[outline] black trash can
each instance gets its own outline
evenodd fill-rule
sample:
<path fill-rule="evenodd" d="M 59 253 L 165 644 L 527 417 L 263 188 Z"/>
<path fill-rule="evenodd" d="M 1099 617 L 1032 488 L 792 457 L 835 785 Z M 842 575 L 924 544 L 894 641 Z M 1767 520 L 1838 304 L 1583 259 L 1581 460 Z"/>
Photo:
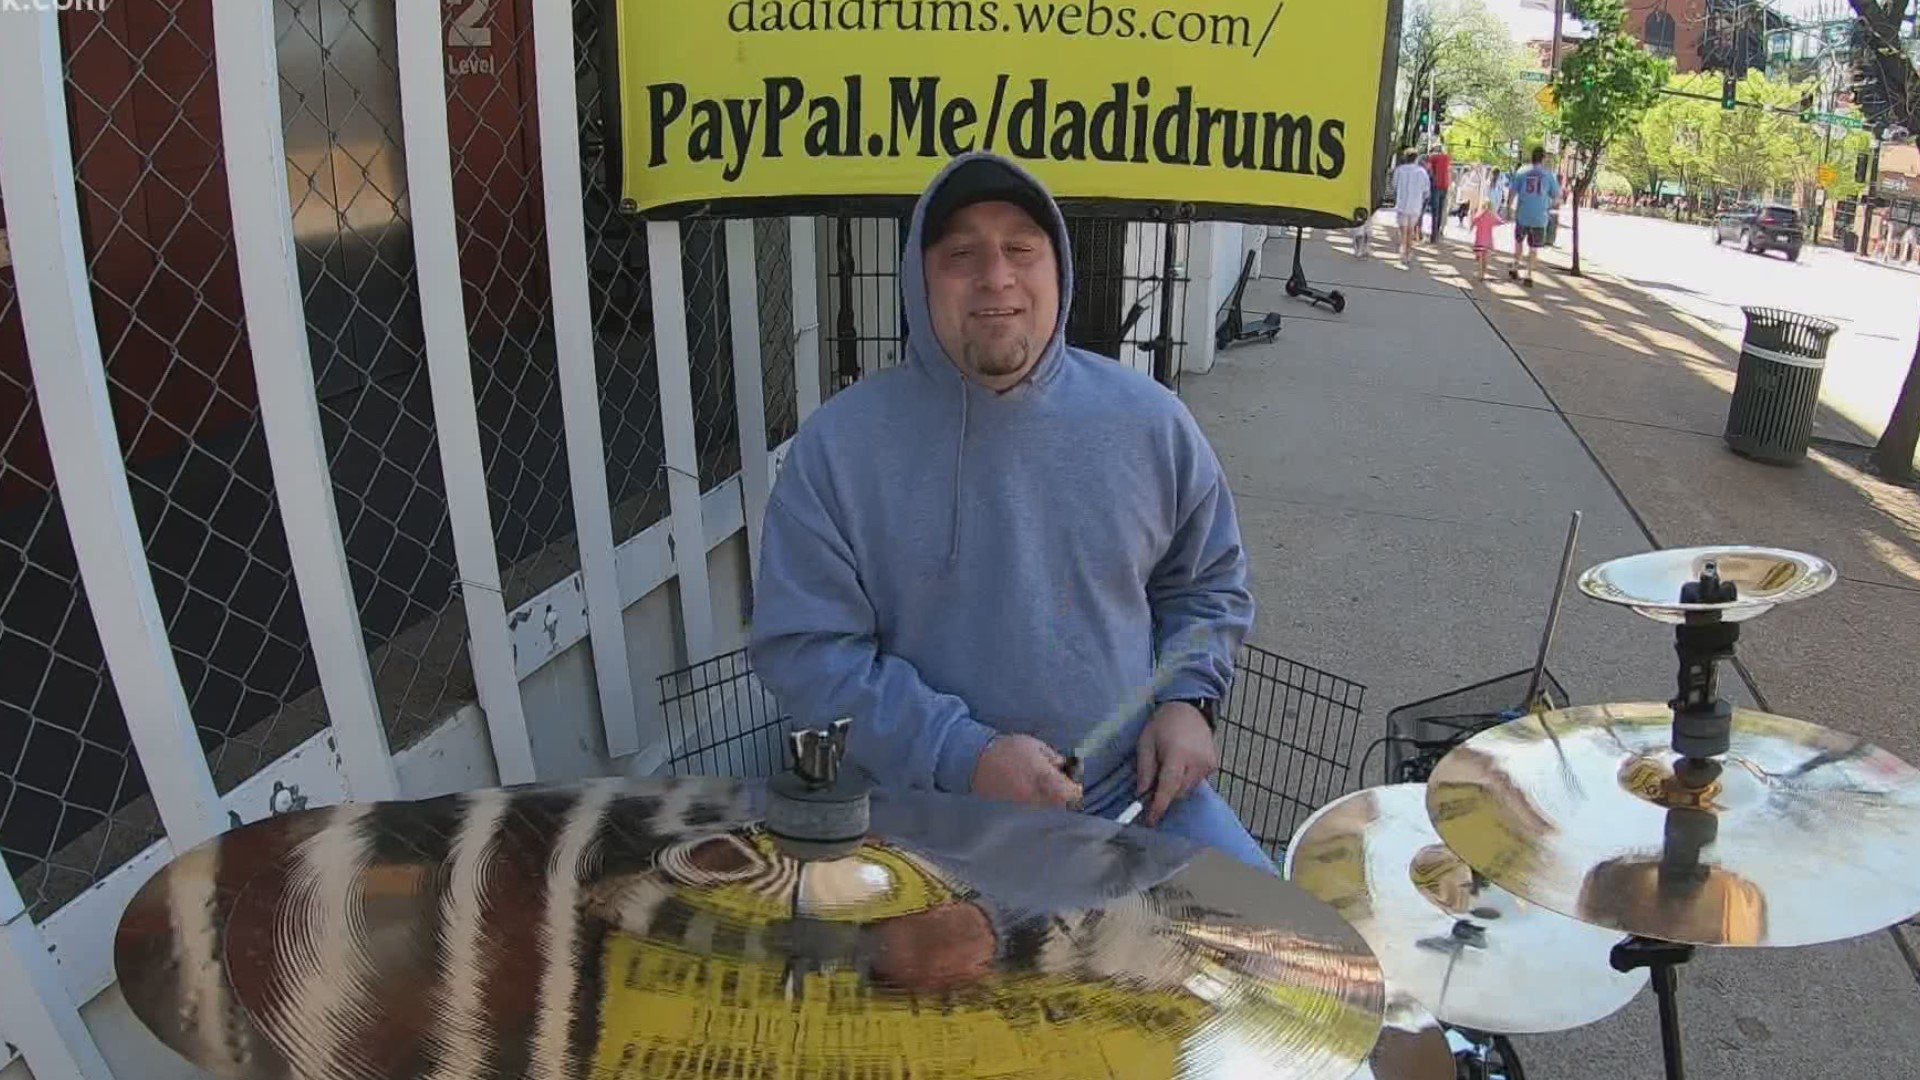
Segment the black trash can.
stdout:
<path fill-rule="evenodd" d="M 1803 459 L 1809 442 L 1829 343 L 1838 326 L 1824 320 L 1778 309 L 1745 307 L 1746 328 L 1724 437 L 1731 450 L 1754 460 L 1790 465 Z"/>

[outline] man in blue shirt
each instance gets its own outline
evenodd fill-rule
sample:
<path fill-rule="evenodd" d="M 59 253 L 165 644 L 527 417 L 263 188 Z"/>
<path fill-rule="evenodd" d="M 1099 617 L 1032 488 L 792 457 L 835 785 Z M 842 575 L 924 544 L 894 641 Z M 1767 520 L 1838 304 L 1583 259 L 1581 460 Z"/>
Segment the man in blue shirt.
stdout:
<path fill-rule="evenodd" d="M 1557 211 L 1562 189 L 1555 173 L 1544 166 L 1545 152 L 1543 147 L 1535 147 L 1531 154 L 1531 164 L 1514 173 L 1509 188 L 1509 197 L 1515 203 L 1513 256 L 1508 278 L 1521 281 L 1527 287 L 1532 287 L 1539 246 L 1543 245 L 1551 217 Z M 1524 279 L 1520 273 L 1520 255 L 1523 242 L 1528 247 L 1528 260 Z"/>

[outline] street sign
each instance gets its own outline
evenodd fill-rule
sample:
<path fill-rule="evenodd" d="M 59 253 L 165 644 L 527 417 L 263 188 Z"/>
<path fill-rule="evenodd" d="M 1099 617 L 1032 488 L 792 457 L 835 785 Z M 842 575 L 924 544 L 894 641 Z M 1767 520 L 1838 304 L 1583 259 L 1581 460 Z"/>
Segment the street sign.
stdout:
<path fill-rule="evenodd" d="M 1550 77 L 1548 73 L 1543 71 L 1522 71 L 1519 78 L 1523 81 L 1538 83 L 1546 83 L 1550 81 Z"/>
<path fill-rule="evenodd" d="M 1837 179 L 1837 171 L 1831 164 L 1823 163 L 1816 168 L 1816 181 L 1818 186 L 1823 189 L 1831 187 Z"/>
<path fill-rule="evenodd" d="M 1864 122 L 1858 118 L 1828 113 L 1814 113 L 1811 118 L 1813 122 L 1826 124 L 1853 130 L 1864 130 Z"/>

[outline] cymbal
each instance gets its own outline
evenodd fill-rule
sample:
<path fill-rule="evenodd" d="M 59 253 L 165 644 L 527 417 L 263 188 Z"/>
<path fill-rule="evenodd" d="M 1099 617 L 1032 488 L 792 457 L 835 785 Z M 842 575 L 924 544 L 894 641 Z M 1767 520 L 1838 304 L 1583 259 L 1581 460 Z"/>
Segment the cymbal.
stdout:
<path fill-rule="evenodd" d="M 1428 781 L 1427 805 L 1437 832 L 1462 859 L 1508 891 L 1583 922 L 1660 940 L 1694 945 L 1793 946 L 1850 938 L 1891 926 L 1920 909 L 1920 771 L 1868 742 L 1803 721 L 1751 710 L 1733 709 L 1730 751 L 1708 785 L 1675 773 L 1669 706 L 1661 702 L 1582 706 L 1519 719 L 1478 733 L 1445 756 Z"/>
<path fill-rule="evenodd" d="M 1838 572 L 1829 562 L 1812 555 L 1779 549 L 1747 546 L 1718 546 L 1658 550 L 1612 560 L 1585 571 L 1577 581 L 1581 591 L 1595 600 L 1626 606 L 1651 620 L 1680 625 L 1689 612 L 1718 612 L 1722 622 L 1740 622 L 1759 616 L 1780 604 L 1802 600 L 1827 590 L 1838 580 Z M 1698 580 L 1710 562 L 1716 565 L 1719 579 L 1737 586 L 1737 600 L 1719 603 L 1681 603 L 1681 587 Z"/>
<path fill-rule="evenodd" d="M 139 890 L 118 927 L 115 967 L 131 1009 L 164 1042 L 209 1073 L 248 1080 L 865 1075 L 1097 1078 L 1234 1077 L 1345 1080 L 1374 1046 L 1385 1006 L 1379 966 L 1359 936 L 1330 909 L 1287 882 L 1185 840 L 1088 817 L 933 794 L 874 794 L 868 838 L 845 857 L 796 862 L 761 825 L 767 790 L 758 782 L 692 778 L 478 791 L 426 801 L 346 805 L 277 817 L 232 831 L 184 854 Z"/>
<path fill-rule="evenodd" d="M 1457 1080 L 1458 1072 L 1446 1032 L 1432 1014 L 1409 996 L 1389 988 L 1382 1029 L 1367 1060 L 1349 1080 Z"/>
<path fill-rule="evenodd" d="M 1620 934 L 1583 924 L 1524 901 L 1476 876 L 1440 839 L 1429 820 L 1424 784 L 1398 784 L 1353 792 L 1317 810 L 1297 832 L 1285 858 L 1288 878 L 1329 904 L 1355 927 L 1379 959 L 1390 990 L 1406 992 L 1448 1025 L 1512 1035 L 1573 1029 L 1609 1016 L 1629 1002 L 1649 980 L 1645 969 L 1622 975 L 1610 969 L 1607 959 Z"/>

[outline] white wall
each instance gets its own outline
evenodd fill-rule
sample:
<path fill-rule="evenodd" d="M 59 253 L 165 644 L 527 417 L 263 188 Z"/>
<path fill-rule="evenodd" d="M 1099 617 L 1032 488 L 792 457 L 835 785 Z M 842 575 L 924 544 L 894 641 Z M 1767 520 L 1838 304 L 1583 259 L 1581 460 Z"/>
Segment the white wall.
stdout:
<path fill-rule="evenodd" d="M 1254 252 L 1253 276 L 1257 278 L 1264 272 L 1263 248 L 1269 230 L 1263 226 L 1229 222 L 1201 222 L 1190 227 L 1185 329 L 1186 346 L 1183 371 L 1201 375 L 1210 370 L 1216 357 L 1213 336 L 1223 306 L 1231 295 L 1247 252 Z"/>

